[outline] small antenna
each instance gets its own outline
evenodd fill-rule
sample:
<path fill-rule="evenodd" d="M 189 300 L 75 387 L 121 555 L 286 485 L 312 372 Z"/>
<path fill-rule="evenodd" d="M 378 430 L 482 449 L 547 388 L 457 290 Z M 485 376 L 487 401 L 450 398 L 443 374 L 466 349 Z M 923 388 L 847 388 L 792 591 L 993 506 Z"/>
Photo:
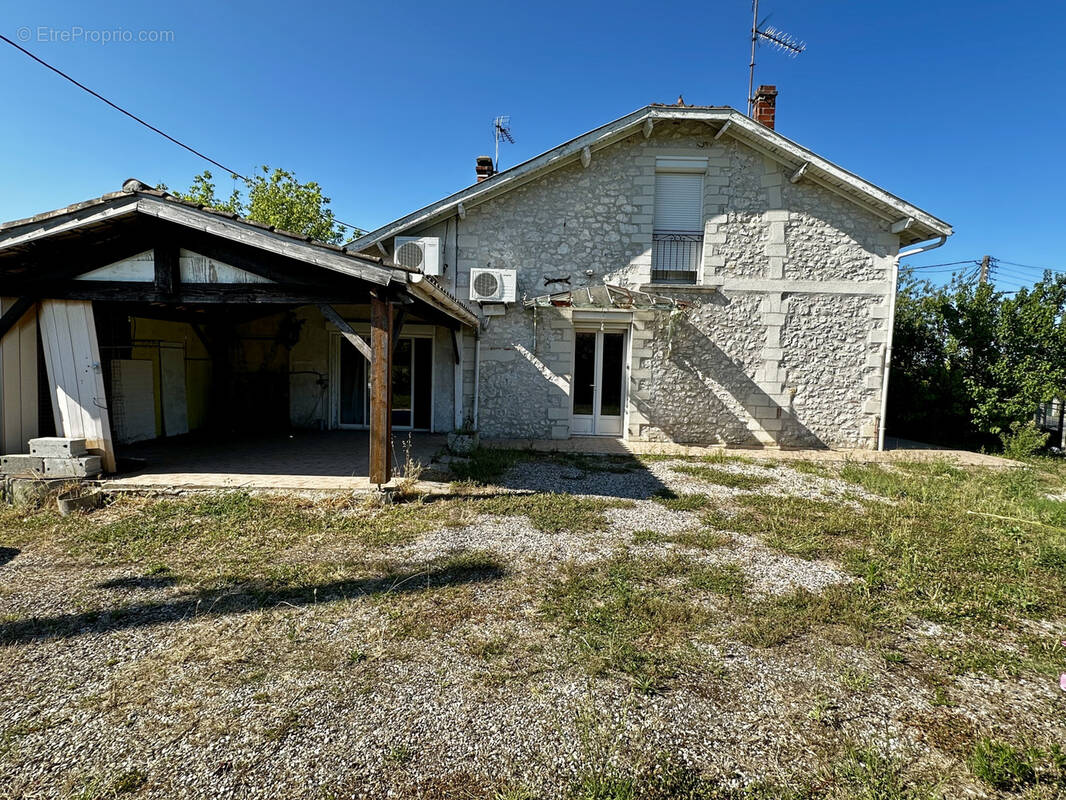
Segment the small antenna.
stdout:
<path fill-rule="evenodd" d="M 509 115 L 502 115 L 495 118 L 494 123 L 495 158 L 494 163 L 494 170 L 498 172 L 499 164 L 499 149 L 501 140 L 511 144 L 516 143 L 510 129 L 510 119 Z"/>
<path fill-rule="evenodd" d="M 749 66 L 749 80 L 747 100 L 747 114 L 751 117 L 754 101 L 754 75 L 756 60 L 756 48 L 759 41 L 763 40 L 768 42 L 780 51 L 791 57 L 795 57 L 806 50 L 806 42 L 796 40 L 793 36 L 772 26 L 765 27 L 769 17 L 759 22 L 758 17 L 759 0 L 752 0 L 753 12 L 753 19 L 751 31 L 751 58 Z"/>

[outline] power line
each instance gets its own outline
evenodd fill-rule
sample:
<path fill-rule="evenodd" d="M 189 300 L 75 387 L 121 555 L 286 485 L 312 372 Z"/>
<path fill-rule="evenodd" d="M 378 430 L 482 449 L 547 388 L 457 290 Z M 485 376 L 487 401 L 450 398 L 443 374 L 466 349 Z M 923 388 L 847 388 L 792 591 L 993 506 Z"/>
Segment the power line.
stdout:
<path fill-rule="evenodd" d="M 189 152 L 236 177 L 250 184 L 250 179 L 235 170 L 228 167 L 200 151 L 172 136 L 100 94 L 63 71 L 47 62 L 9 38 L 0 33 L 0 39 L 21 52 L 33 60 L 129 118 Z M 334 218 L 337 223 L 356 232 L 364 230 L 359 227 Z"/>
<path fill-rule="evenodd" d="M 949 262 L 937 264 L 922 265 L 914 266 L 906 265 L 908 269 L 914 270 L 929 269 L 954 266 L 966 264 L 977 264 L 979 260 L 975 259 L 953 262 Z"/>
<path fill-rule="evenodd" d="M 78 81 L 66 73 L 45 61 L 7 37 L 0 34 L 0 39 L 17 49 L 30 58 L 116 110 L 163 137 L 193 154 L 226 171 L 246 181 L 249 179 L 183 142 L 173 137 Z"/>
<path fill-rule="evenodd" d="M 1066 268 L 1060 267 L 1039 266 L 1022 264 L 1014 262 L 1004 261 L 996 259 L 997 263 L 1029 269 L 1041 270 L 1042 271 L 1049 270 L 1055 272 L 1066 272 Z"/>

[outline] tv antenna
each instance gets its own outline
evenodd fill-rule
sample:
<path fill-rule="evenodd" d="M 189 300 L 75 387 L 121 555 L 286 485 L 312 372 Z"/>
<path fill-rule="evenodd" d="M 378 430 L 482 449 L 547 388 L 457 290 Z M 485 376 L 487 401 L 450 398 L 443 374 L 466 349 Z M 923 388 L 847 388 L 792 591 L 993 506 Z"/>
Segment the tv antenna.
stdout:
<path fill-rule="evenodd" d="M 750 117 L 753 111 L 754 95 L 754 75 L 756 60 L 756 48 L 760 40 L 766 41 L 789 57 L 795 57 L 806 50 L 806 42 L 798 41 L 791 35 L 772 26 L 767 27 L 769 16 L 765 18 L 760 22 L 758 18 L 759 0 L 752 0 L 753 12 L 753 20 L 751 32 L 751 58 L 749 68 L 749 81 L 747 97 L 747 113 Z"/>
<path fill-rule="evenodd" d="M 501 140 L 511 144 L 516 143 L 510 129 L 510 117 L 507 115 L 502 115 L 495 118 L 494 123 L 495 158 L 494 163 L 494 170 L 498 172 L 499 158 L 499 151 Z"/>

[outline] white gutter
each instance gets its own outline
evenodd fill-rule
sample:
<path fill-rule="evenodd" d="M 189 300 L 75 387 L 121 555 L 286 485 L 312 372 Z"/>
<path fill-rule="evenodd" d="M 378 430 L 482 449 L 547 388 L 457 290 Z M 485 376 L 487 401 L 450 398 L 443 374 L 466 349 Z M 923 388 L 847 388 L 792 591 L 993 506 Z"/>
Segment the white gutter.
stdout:
<path fill-rule="evenodd" d="M 425 280 L 425 275 L 421 273 L 409 273 L 407 276 L 408 284 L 414 292 L 466 325 L 475 328 L 479 325 L 478 317 L 470 310 L 457 301 L 432 281 Z"/>
<path fill-rule="evenodd" d="M 878 451 L 884 451 L 886 419 L 887 397 L 893 345 L 896 300 L 898 289 L 899 263 L 902 258 L 908 257 L 938 248 L 946 242 L 948 236 L 944 235 L 932 244 L 908 250 L 897 255 L 893 261 L 891 294 L 889 300 L 888 333 L 884 358 L 881 409 L 878 434 Z"/>

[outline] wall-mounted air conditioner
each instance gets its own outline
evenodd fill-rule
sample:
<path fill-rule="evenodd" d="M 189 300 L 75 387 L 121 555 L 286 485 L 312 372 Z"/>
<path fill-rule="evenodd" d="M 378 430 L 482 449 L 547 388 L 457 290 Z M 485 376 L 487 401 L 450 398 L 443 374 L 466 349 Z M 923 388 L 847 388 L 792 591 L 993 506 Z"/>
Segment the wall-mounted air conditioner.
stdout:
<path fill-rule="evenodd" d="M 474 268 L 470 269 L 470 300 L 486 303 L 514 303 L 516 298 L 516 271 L 512 269 L 495 269 Z"/>
<path fill-rule="evenodd" d="M 401 267 L 418 270 L 427 275 L 436 276 L 441 274 L 441 245 L 439 237 L 412 237 L 396 236 L 395 243 L 394 262 Z"/>

